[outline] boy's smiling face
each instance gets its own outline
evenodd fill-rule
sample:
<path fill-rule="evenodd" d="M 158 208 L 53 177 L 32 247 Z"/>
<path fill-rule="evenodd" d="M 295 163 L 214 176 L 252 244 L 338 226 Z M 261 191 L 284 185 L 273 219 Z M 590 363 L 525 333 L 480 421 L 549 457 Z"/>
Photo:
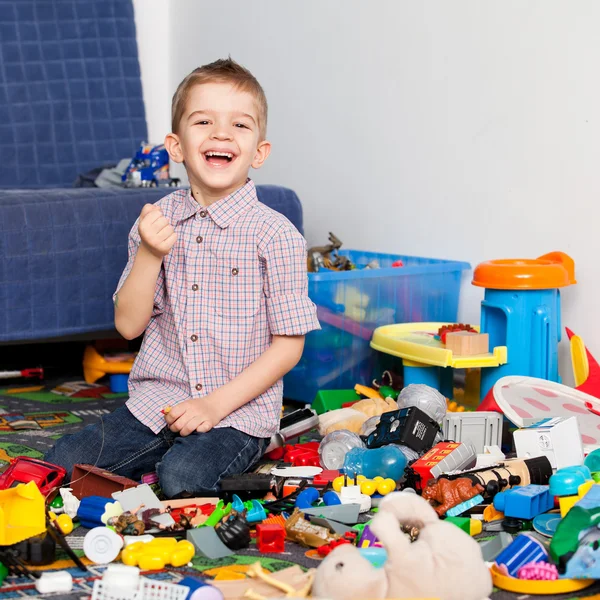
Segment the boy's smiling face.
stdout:
<path fill-rule="evenodd" d="M 270 152 L 270 143 L 261 139 L 257 106 L 253 94 L 236 89 L 231 83 L 207 83 L 196 85 L 190 90 L 183 115 L 179 124 L 178 132 L 167 135 L 165 144 L 173 161 L 184 162 L 194 197 L 203 204 L 209 204 L 230 194 L 245 184 L 250 167 L 260 168 Z"/>

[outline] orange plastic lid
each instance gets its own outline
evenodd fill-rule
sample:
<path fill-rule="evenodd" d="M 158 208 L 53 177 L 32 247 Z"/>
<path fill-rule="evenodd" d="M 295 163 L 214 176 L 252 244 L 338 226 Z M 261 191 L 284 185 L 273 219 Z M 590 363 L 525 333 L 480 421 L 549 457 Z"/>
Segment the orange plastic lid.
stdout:
<path fill-rule="evenodd" d="M 576 283 L 575 276 L 575 264 L 572 258 L 561 252 L 553 252 L 534 259 L 506 259 L 487 261 L 477 266 L 474 272 L 473 285 L 490 289 L 516 290 L 521 289 L 551 289 L 569 286 Z"/>

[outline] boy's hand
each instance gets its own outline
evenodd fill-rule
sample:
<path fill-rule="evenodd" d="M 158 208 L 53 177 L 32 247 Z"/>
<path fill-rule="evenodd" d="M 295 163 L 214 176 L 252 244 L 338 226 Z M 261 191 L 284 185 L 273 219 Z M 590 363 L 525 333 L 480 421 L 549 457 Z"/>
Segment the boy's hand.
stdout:
<path fill-rule="evenodd" d="M 191 398 L 172 407 L 165 415 L 165 419 L 171 431 L 177 432 L 184 437 L 194 432 L 204 433 L 210 431 L 222 419 L 217 415 L 216 404 L 217 400 L 209 395 L 201 398 Z"/>
<path fill-rule="evenodd" d="M 164 216 L 161 209 L 157 205 L 147 204 L 142 209 L 139 220 L 138 229 L 142 243 L 147 250 L 157 257 L 161 258 L 169 253 L 178 237 L 173 228 Z"/>

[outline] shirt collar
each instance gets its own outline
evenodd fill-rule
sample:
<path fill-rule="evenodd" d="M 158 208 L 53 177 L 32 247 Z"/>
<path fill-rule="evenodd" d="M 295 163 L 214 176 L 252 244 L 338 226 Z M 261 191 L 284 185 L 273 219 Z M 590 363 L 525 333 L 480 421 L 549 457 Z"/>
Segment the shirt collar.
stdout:
<path fill-rule="evenodd" d="M 241 213 L 249 209 L 258 201 L 254 182 L 249 178 L 243 186 L 228 196 L 214 203 L 205 209 L 214 222 L 222 229 L 226 228 L 239 217 Z M 198 211 L 204 209 L 195 200 L 192 195 L 191 190 L 188 190 L 180 206 L 179 213 L 176 218 L 177 221 L 182 221 L 195 215 Z"/>

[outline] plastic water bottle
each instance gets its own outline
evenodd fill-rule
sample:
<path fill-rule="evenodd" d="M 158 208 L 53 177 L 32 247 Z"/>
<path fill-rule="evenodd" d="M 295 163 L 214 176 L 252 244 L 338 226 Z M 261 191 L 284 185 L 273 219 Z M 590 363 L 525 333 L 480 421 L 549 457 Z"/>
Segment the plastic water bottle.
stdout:
<path fill-rule="evenodd" d="M 407 459 L 401 450 L 392 444 L 375 449 L 355 448 L 350 449 L 345 456 L 343 467 L 344 473 L 352 476 L 361 474 L 368 478 L 379 476 L 399 481 L 403 474 L 407 464 Z"/>

